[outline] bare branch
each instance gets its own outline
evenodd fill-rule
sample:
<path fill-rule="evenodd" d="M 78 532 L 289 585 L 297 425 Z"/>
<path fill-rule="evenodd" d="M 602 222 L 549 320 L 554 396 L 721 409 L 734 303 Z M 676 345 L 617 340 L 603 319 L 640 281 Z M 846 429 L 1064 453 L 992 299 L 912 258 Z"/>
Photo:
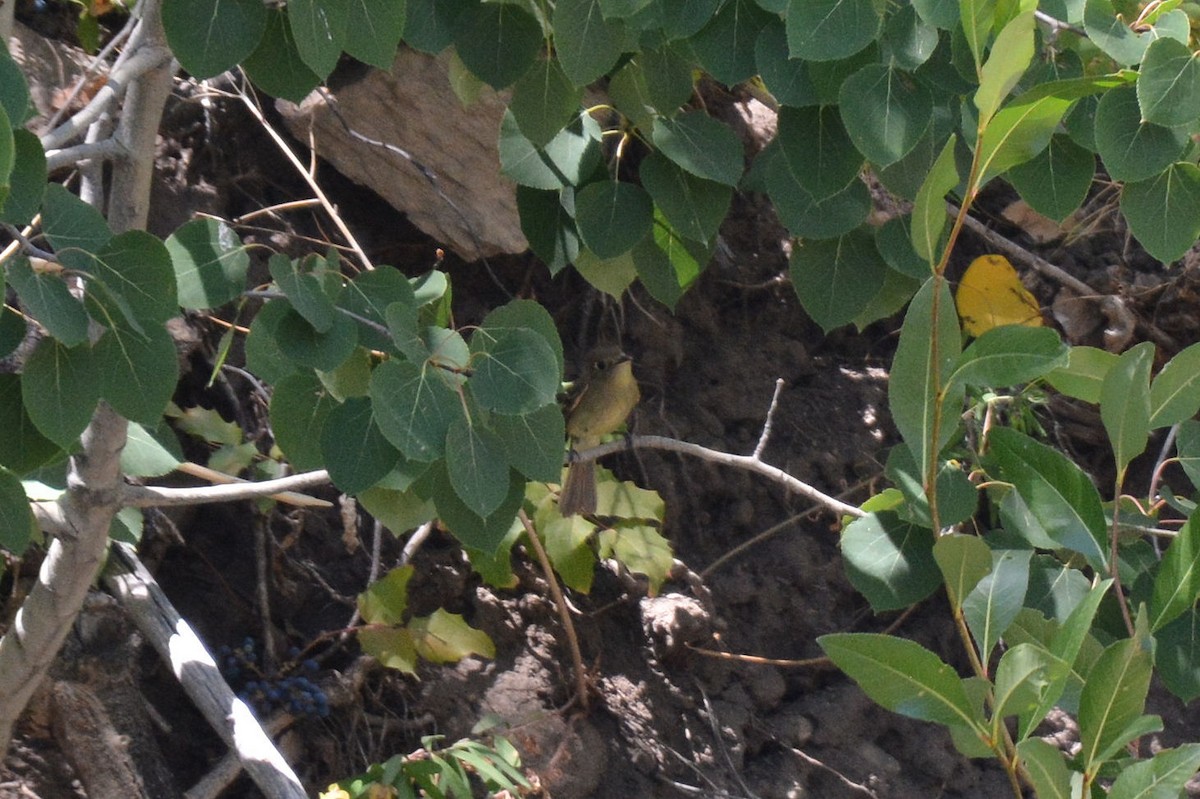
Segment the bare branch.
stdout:
<path fill-rule="evenodd" d="M 786 382 L 781 378 L 777 378 L 772 398 L 759 440 L 752 454 L 753 458 L 760 459 L 763 452 L 767 444 L 772 428 L 774 414 L 777 408 L 780 395 Z"/>
<path fill-rule="evenodd" d="M 187 488 L 172 488 L 153 486 L 125 486 L 122 496 L 122 504 L 133 507 L 160 507 L 193 505 L 253 499 L 300 490 L 329 483 L 328 471 L 319 470 L 266 481 L 237 483 L 222 485 Z"/>

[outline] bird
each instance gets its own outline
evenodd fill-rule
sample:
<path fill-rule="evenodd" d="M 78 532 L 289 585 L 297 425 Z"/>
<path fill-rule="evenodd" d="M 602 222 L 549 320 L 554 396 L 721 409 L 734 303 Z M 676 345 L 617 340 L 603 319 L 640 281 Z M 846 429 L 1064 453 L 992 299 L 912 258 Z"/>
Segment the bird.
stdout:
<path fill-rule="evenodd" d="M 567 410 L 566 430 L 574 450 L 584 450 L 599 445 L 602 438 L 621 427 L 640 399 L 640 392 L 632 370 L 632 359 L 616 345 L 600 345 L 588 354 L 581 388 Z M 595 513 L 597 504 L 595 466 L 593 461 L 569 463 L 559 499 L 559 510 L 564 517 Z"/>

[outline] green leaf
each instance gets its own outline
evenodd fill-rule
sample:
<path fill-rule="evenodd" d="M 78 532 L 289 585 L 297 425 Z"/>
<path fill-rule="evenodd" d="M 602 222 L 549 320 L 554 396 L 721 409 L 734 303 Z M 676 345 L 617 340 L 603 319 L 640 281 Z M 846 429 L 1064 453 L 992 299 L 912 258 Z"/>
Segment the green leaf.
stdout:
<path fill-rule="evenodd" d="M 1107 647 L 1088 675 L 1081 696 L 1078 716 L 1082 749 L 1079 756 L 1085 770 L 1092 774 L 1106 757 L 1105 752 L 1126 737 L 1128 727 L 1139 719 L 1144 707 L 1152 670 L 1152 658 L 1138 639 L 1123 639 Z"/>
<path fill-rule="evenodd" d="M 563 443 L 566 437 L 563 413 L 555 402 L 523 415 L 510 415 L 496 414 L 491 417 L 491 426 L 505 453 L 509 464 L 529 479 L 550 482 L 558 482 L 561 475 L 563 456 Z"/>
<path fill-rule="evenodd" d="M 897 216 L 875 230 L 876 248 L 892 270 L 922 282 L 931 275 L 931 266 L 929 262 L 918 255 L 914 247 L 911 232 L 911 216 Z"/>
<path fill-rule="evenodd" d="M 1029 643 L 1022 643 L 1007 649 L 1001 658 L 996 670 L 994 718 L 998 720 L 1013 715 L 1025 715 L 1036 709 L 1054 693 L 1060 693 L 1071 665 L 1039 646 Z"/>
<path fill-rule="evenodd" d="M 87 290 L 102 302 L 115 296 L 117 304 L 128 317 L 129 323 L 134 326 L 162 324 L 179 313 L 174 272 L 168 250 L 160 239 L 144 231 L 130 230 L 109 240 L 97 251 L 86 270 L 92 277 Z M 96 292 L 95 280 L 103 285 L 103 291 Z"/>
<path fill-rule="evenodd" d="M 690 56 L 685 58 L 675 46 L 668 44 L 656 48 L 642 50 L 638 59 L 644 76 L 646 89 L 654 108 L 662 114 L 670 115 L 689 100 L 693 92 L 692 60 Z"/>
<path fill-rule="evenodd" d="M 908 74 L 885 64 L 873 64 L 862 68 L 842 83 L 839 93 L 839 109 L 848 133 L 858 151 L 874 164 L 884 167 L 896 162 L 913 149 L 930 124 L 932 98 L 928 91 Z"/>
<path fill-rule="evenodd" d="M 196 78 L 214 77 L 233 67 L 250 55 L 259 44 L 267 24 L 267 7 L 258 0 L 165 0 L 162 9 L 162 24 L 172 51 L 184 68 Z"/>
<path fill-rule="evenodd" d="M 135 423 L 129 423 L 126 444 L 121 453 L 121 470 L 128 475 L 138 477 L 159 477 L 174 471 L 185 458 L 174 433 L 164 422 L 152 433 L 145 426 Z"/>
<path fill-rule="evenodd" d="M 564 365 L 563 348 L 554 319 L 542 304 L 532 300 L 513 300 L 488 312 L 481 326 L 494 333 L 506 329 L 527 329 L 539 334 L 554 354 L 557 371 L 560 376 Z"/>
<path fill-rule="evenodd" d="M 878 172 L 878 177 L 890 191 L 907 199 L 914 200 L 945 146 L 947 140 L 956 130 L 958 123 L 958 109 L 953 112 L 944 105 L 938 105 L 933 108 L 929 127 L 913 149 L 903 159 Z M 928 276 L 929 268 L 926 263 L 924 276 Z"/>
<path fill-rule="evenodd" d="M 390 69 L 394 61 L 398 45 L 405 27 L 406 13 L 406 0 L 350 0 L 347 28 L 352 34 L 347 36 L 344 46 L 346 53 L 363 62 L 384 70 Z"/>
<path fill-rule="evenodd" d="M 978 730 L 981 726 L 978 714 L 967 697 L 962 681 L 950 666 L 941 661 L 936 655 L 913 641 L 880 634 L 845 633 L 820 636 L 818 643 L 834 663 L 854 680 L 871 699 L 885 708 L 912 718 L 950 725 L 962 725 Z"/>
<path fill-rule="evenodd" d="M 768 191 L 775 204 L 777 213 L 792 234 L 798 237 L 819 239 L 836 237 L 850 232 L 861 225 L 867 218 L 871 209 L 870 191 L 862 181 L 854 180 L 841 191 L 825 198 L 816 198 L 794 182 L 790 171 L 777 169 L 768 174 Z M 877 284 L 864 290 L 871 294 L 879 288 Z"/>
<path fill-rule="evenodd" d="M 411 317 L 415 328 L 417 302 L 412 285 L 399 270 L 389 267 L 379 267 L 374 270 L 360 272 L 352 281 L 348 282 L 336 301 L 337 306 L 377 325 L 388 327 L 387 309 L 394 304 L 411 310 Z M 355 319 L 358 329 L 359 341 L 363 346 L 374 349 L 389 349 L 392 342 L 391 337 Z"/>
<path fill-rule="evenodd" d="M 1154 578 L 1153 592 L 1151 596 L 1149 622 L 1151 631 L 1156 632 L 1192 607 L 1200 593 L 1200 513 L 1194 513 L 1179 531 L 1164 554 L 1158 571 Z"/>
<path fill-rule="evenodd" d="M 245 289 L 250 258 L 235 232 L 222 221 L 206 217 L 190 221 L 181 227 L 164 242 L 175 274 L 179 305 L 188 310 L 197 310 L 215 308 L 238 298 Z"/>
<path fill-rule="evenodd" d="M 555 571 L 570 589 L 586 594 L 590 591 L 595 573 L 596 556 L 591 544 L 591 539 L 596 530 L 595 526 L 578 514 L 565 518 L 548 518 L 537 530 L 542 536 L 547 555 Z"/>
<path fill-rule="evenodd" d="M 789 0 L 786 18 L 788 43 L 791 56 L 809 61 L 830 61 L 845 58 L 859 52 L 875 39 L 881 23 L 878 7 L 869 0 Z"/>
<path fill-rule="evenodd" d="M 119 413 L 131 421 L 149 425 L 157 424 L 176 387 L 179 374 L 178 358 L 171 335 L 162 326 L 147 326 L 142 332 L 131 329 L 122 322 L 110 325 L 108 330 L 93 347 L 95 366 L 100 375 L 101 398 L 105 400 Z"/>
<path fill-rule="evenodd" d="M 1185 703 L 1189 703 L 1200 696 L 1200 611 L 1191 606 L 1180 616 L 1156 632 L 1155 664 L 1158 674 L 1167 688 Z"/>
<path fill-rule="evenodd" d="M 43 233 L 54 248 L 56 254 L 65 266 L 82 271 L 87 271 L 93 262 L 90 254 L 98 251 L 114 236 L 104 218 L 97 210 L 74 195 L 61 185 L 52 183 L 46 186 L 43 202 Z"/>
<path fill-rule="evenodd" d="M 1150 427 L 1150 371 L 1153 364 L 1154 346 L 1152 342 L 1143 342 L 1126 351 L 1108 373 L 1101 388 L 1100 409 L 1101 418 L 1115 455 L 1118 482 L 1122 482 L 1125 471 L 1130 461 L 1146 448 Z"/>
<path fill-rule="evenodd" d="M 373 625 L 394 625 L 403 623 L 408 604 L 408 584 L 414 572 L 412 565 L 405 565 L 391 570 L 383 577 L 370 584 L 365 591 L 357 596 L 357 605 L 364 622 Z"/>
<path fill-rule="evenodd" d="M 376 420 L 384 436 L 408 458 L 424 462 L 440 458 L 445 450 L 446 435 L 451 423 L 463 414 L 459 398 L 448 377 L 442 370 L 429 366 L 419 367 L 409 362 L 392 359 L 376 368 L 372 376 L 370 392 L 375 408 Z"/>
<path fill-rule="evenodd" d="M 674 556 L 669 542 L 654 525 L 623 520 L 600 533 L 600 546 L 606 557 L 613 557 L 629 571 L 647 577 L 651 596 L 656 594 L 671 573 Z M 600 486 L 599 507 L 605 507 L 604 486 Z M 625 487 L 631 484 L 620 484 Z"/>
<path fill-rule="evenodd" d="M 81 344 L 88 339 L 88 317 L 82 303 L 71 294 L 61 276 L 34 272 L 27 258 L 18 257 L 9 264 L 7 272 L 8 281 L 19 297 L 23 311 L 46 328 L 48 332 L 66 346 L 71 347 Z"/>
<path fill-rule="evenodd" d="M 407 0 L 405 25 L 403 39 L 405 43 L 422 52 L 432 55 L 437 55 L 451 43 L 453 30 L 458 16 L 470 10 L 476 0 Z"/>
<path fill-rule="evenodd" d="M 520 130 L 528 140 L 536 146 L 546 146 L 580 111 L 579 104 L 584 92 L 572 84 L 555 58 L 538 59 L 515 84 L 509 108 Z"/>
<path fill-rule="evenodd" d="M 412 490 L 395 490 L 383 487 L 391 479 L 390 475 L 384 482 L 358 494 L 357 498 L 361 507 L 382 523 L 385 527 L 393 532 L 411 530 L 434 518 L 435 510 L 432 503 L 420 497 Z"/>
<path fill-rule="evenodd" d="M 685 239 L 678 234 L 664 218 L 660 209 L 656 209 L 655 220 L 652 235 L 642 240 L 632 252 L 635 269 L 644 286 L 653 298 L 673 310 L 687 288 L 693 284 L 711 257 L 711 250 L 697 242 Z"/>
<path fill-rule="evenodd" d="M 524 135 L 510 109 L 501 121 L 499 148 L 502 173 L 520 185 L 542 190 L 557 190 L 569 186 L 580 186 L 595 170 L 601 159 L 600 141 L 601 133 L 599 125 L 590 115 L 582 114 L 561 131 L 543 148 L 537 147 Z"/>
<path fill-rule="evenodd" d="M 488 658 L 495 657 L 495 647 L 491 640 L 483 631 L 470 627 L 461 616 L 440 608 L 428 617 L 414 618 L 409 624 L 415 646 L 420 656 L 433 663 L 454 663 L 472 654 Z"/>
<path fill-rule="evenodd" d="M 975 72 L 980 74 L 987 45 L 995 20 L 996 0 L 964 0 L 961 4 L 962 8 L 960 14 L 962 22 L 963 40 L 969 49 L 972 57 Z"/>
<path fill-rule="evenodd" d="M 290 0 L 287 7 L 289 24 L 298 53 L 305 64 L 319 77 L 323 79 L 331 73 L 337 62 L 348 36 L 349 4 L 342 0 Z"/>
<path fill-rule="evenodd" d="M 730 128 L 702 111 L 692 111 L 675 118 L 659 118 L 655 120 L 651 138 L 654 146 L 675 163 L 695 176 L 730 186 L 737 186 L 743 171 L 743 151 L 741 143 Z"/>
<path fill-rule="evenodd" d="M 485 518 L 473 512 L 464 502 L 452 485 L 444 463 L 435 463 L 431 471 L 432 495 L 439 517 L 458 540 L 466 546 L 486 554 L 495 553 L 508 536 L 525 495 L 526 480 L 517 472 L 511 469 L 508 478 L 508 493 L 503 502 L 495 511 Z"/>
<path fill-rule="evenodd" d="M 634 258 L 631 252 L 610 259 L 602 259 L 590 250 L 582 249 L 577 257 L 575 268 L 592 286 L 618 300 L 624 292 L 638 276 Z"/>
<path fill-rule="evenodd" d="M 873 296 L 870 290 L 882 282 L 887 267 L 876 249 L 873 237 L 865 231 L 856 230 L 836 239 L 809 241 L 794 246 L 789 265 L 793 285 L 807 314 L 827 332 L 850 322 L 859 314 Z"/>
<path fill-rule="evenodd" d="M 90 422 L 100 396 L 100 375 L 97 370 L 97 361 L 90 347 L 85 344 L 70 348 L 52 339 L 42 339 L 25 362 L 21 382 L 22 400 L 29 417 L 40 433 L 63 449 L 72 449 L 79 436 Z"/>
<path fill-rule="evenodd" d="M 765 86 L 782 106 L 799 107 L 818 104 L 818 97 L 808 73 L 806 62 L 801 59 L 792 59 L 788 50 L 786 29 L 782 20 L 773 20 L 762 30 L 756 43 L 755 52 L 757 69 Z M 780 108 L 781 115 L 785 109 Z"/>
<path fill-rule="evenodd" d="M 332 482 L 344 493 L 353 495 L 376 485 L 395 468 L 400 459 L 400 454 L 384 437 L 376 420 L 374 406 L 367 397 L 353 397 L 329 411 L 320 434 L 321 453 Z"/>
<path fill-rule="evenodd" d="M 943 577 L 951 607 L 957 611 L 975 587 L 992 569 L 992 552 L 981 538 L 972 535 L 950 534 L 939 538 L 933 548 L 933 555 Z"/>
<path fill-rule="evenodd" d="M 558 0 L 553 11 L 552 24 L 556 51 L 565 73 L 576 86 L 586 86 L 610 70 L 624 50 L 625 35 L 622 24 L 616 20 L 609 21 L 604 18 L 599 0 Z"/>
<path fill-rule="evenodd" d="M 1069 799 L 1073 796 L 1071 784 L 1072 774 L 1064 759 L 1064 755 L 1059 748 L 1041 738 L 1028 738 L 1018 743 L 1017 750 L 1022 764 L 1039 799 Z"/>
<path fill-rule="evenodd" d="M 1121 66 L 1130 66 L 1140 62 L 1152 37 L 1134 32 L 1129 26 L 1123 15 L 1117 15 L 1111 0 L 1086 0 L 1083 20 L 1085 29 L 1090 40 Z"/>
<path fill-rule="evenodd" d="M 1096 348 L 1081 346 L 1070 347 L 1067 365 L 1049 372 L 1046 376 L 1046 382 L 1065 395 L 1098 405 L 1104 379 L 1108 372 L 1117 361 L 1118 355 Z"/>
<path fill-rule="evenodd" d="M 841 548 L 847 574 L 852 585 L 865 596 L 876 612 L 905 608 L 929 596 L 941 583 L 941 575 L 933 555 L 933 534 L 929 529 L 903 521 L 896 513 L 886 511 L 855 519 L 842 532 Z"/>
<path fill-rule="evenodd" d="M 34 114 L 30 98 L 29 88 L 21 67 L 17 65 L 6 47 L 0 49 L 0 103 L 11 125 L 19 129 Z"/>
<path fill-rule="evenodd" d="M 915 296 L 905 317 L 889 383 L 889 404 L 896 425 L 924 475 L 929 474 L 930 464 L 949 440 L 955 428 L 963 394 L 963 388 L 946 385 L 951 370 L 960 353 L 961 336 L 948 285 L 942 280 L 930 278 Z M 944 406 L 939 418 L 937 405 L 940 399 Z"/>
<path fill-rule="evenodd" d="M 321 468 L 324 462 L 321 450 L 321 437 L 328 415 L 338 404 L 316 375 L 308 370 L 287 376 L 276 384 L 272 393 L 269 411 L 272 431 L 276 442 L 294 469 L 304 471 Z"/>
<path fill-rule="evenodd" d="M 282 10 L 269 10 L 267 24 L 258 47 L 241 65 L 254 84 L 269 95 L 300 103 L 322 80 L 305 62 L 299 50 L 289 23 L 287 14 Z"/>
<path fill-rule="evenodd" d="M 277 333 L 280 320 L 291 311 L 290 305 L 284 300 L 273 300 L 264 304 L 255 316 L 245 342 L 246 365 L 251 372 L 268 383 L 277 384 L 290 374 L 297 371 L 295 364 L 284 355 L 277 343 Z"/>
<path fill-rule="evenodd" d="M 580 250 L 581 245 L 573 214 L 564 204 L 567 200 L 564 195 L 569 189 L 561 191 L 535 189 L 520 185 L 515 190 L 522 232 L 528 241 L 531 249 L 545 264 L 553 276 L 575 260 Z M 569 201 L 573 211 L 574 195 L 572 191 Z"/>
<path fill-rule="evenodd" d="M 0 203 L 0 221 L 20 226 L 28 225 L 41 207 L 47 183 L 47 171 L 45 153 L 38 137 L 26 130 L 18 128 L 12 131 L 15 160 L 10 179 L 10 192 L 6 200 Z"/>
<path fill-rule="evenodd" d="M 817 199 L 828 197 L 842 191 L 855 180 L 863 165 L 863 156 L 859 153 L 846 130 L 836 107 L 827 106 L 800 109 L 782 108 L 778 118 L 778 132 L 776 140 L 780 145 L 780 155 L 768 177 L 768 185 L 784 186 L 781 182 L 772 182 L 771 178 L 774 173 L 786 170 L 789 180 Z"/>
<path fill-rule="evenodd" d="M 518 414 L 527 413 L 554 401 L 561 382 L 554 352 L 543 336 L 532 330 L 521 328 L 505 328 L 494 332 L 485 326 L 475 332 L 472 338 L 472 360 L 474 371 L 468 383 L 471 394 L 481 407 L 503 414 Z"/>
<path fill-rule="evenodd" d="M 0 437 L 0 465 L 20 475 L 28 474 L 62 453 L 62 449 L 46 437 L 38 430 L 29 416 L 22 400 L 22 377 L 14 374 L 0 374 L 0 427 L 6 434 Z"/>
<path fill-rule="evenodd" d="M 1028 587 L 1029 565 L 1033 550 L 994 550 L 992 554 L 992 567 L 990 573 L 982 578 L 963 602 L 963 612 L 979 650 L 980 660 L 985 663 L 989 661 L 993 650 L 1020 610 Z"/>
<path fill-rule="evenodd" d="M 631 183 L 607 180 L 601 180 L 584 186 L 576 195 L 576 222 L 584 244 L 602 258 L 615 258 L 629 251 L 650 232 L 653 216 L 653 204 L 651 198 L 643 188 Z"/>
<path fill-rule="evenodd" d="M 1191 743 L 1156 752 L 1151 759 L 1127 765 L 1117 777 L 1109 790 L 1108 799 L 1171 799 L 1182 794 L 1186 785 L 1200 767 L 1200 744 Z"/>
<path fill-rule="evenodd" d="M 290 301 L 294 310 L 319 334 L 329 333 L 334 324 L 337 313 L 333 301 L 326 292 L 321 275 L 301 271 L 301 262 L 290 260 L 284 254 L 275 253 L 270 258 L 268 264 L 270 273 L 276 285 Z"/>
<path fill-rule="evenodd" d="M 496 89 L 502 89 L 514 83 L 531 68 L 543 44 L 542 29 L 537 20 L 519 5 L 482 3 L 459 16 L 456 21 L 454 39 L 457 54 L 474 74 Z"/>
<path fill-rule="evenodd" d="M 471 511 L 481 517 L 486 518 L 500 507 L 507 496 L 509 468 L 502 443 L 494 433 L 461 416 L 451 421 L 446 438 L 446 466 L 451 484 L 458 496 Z"/>
<path fill-rule="evenodd" d="M 1030 382 L 1067 363 L 1068 349 L 1061 340 L 1057 332 L 1049 328 L 1006 325 L 988 330 L 965 350 L 948 378 L 948 382 L 981 387 L 1001 387 Z"/>
<path fill-rule="evenodd" d="M 1154 41 L 1148 47 L 1140 68 L 1136 89 L 1142 116 L 1146 121 L 1167 127 L 1174 127 L 1188 124 L 1200 117 L 1200 63 L 1187 45 L 1170 38 L 1162 38 Z"/>
<path fill-rule="evenodd" d="M 662 0 L 662 17 L 661 28 L 668 39 L 681 39 L 689 37 L 698 32 L 717 10 L 722 0 Z"/>
<path fill-rule="evenodd" d="M 912 215 L 912 234 L 913 250 L 931 266 L 938 264 L 941 258 L 943 235 L 947 221 L 945 197 L 959 182 L 954 154 L 957 138 L 952 134 L 945 144 L 917 193 Z"/>
<path fill-rule="evenodd" d="M 19 478 L 8 470 L 0 467 L 0 548 L 4 549 L 18 557 L 23 555 L 32 540 L 37 528 L 26 494 Z"/>
<path fill-rule="evenodd" d="M 1100 98 L 1095 124 L 1096 147 L 1107 171 L 1113 179 L 1127 182 L 1147 180 L 1160 173 L 1181 157 L 1189 142 L 1187 131 L 1182 128 L 1172 129 L 1144 120 L 1138 101 L 1137 90 L 1134 86 L 1120 86 L 1109 91 Z"/>
<path fill-rule="evenodd" d="M 974 102 L 979 111 L 979 123 L 981 128 L 986 127 L 1001 104 L 1015 86 L 1030 64 L 1034 51 L 1034 13 L 1030 11 L 1018 15 L 1008 22 L 1000 32 L 992 46 L 989 57 L 981 68 L 979 89 L 975 93 Z"/>
<path fill-rule="evenodd" d="M 1000 478 L 1013 484 L 1047 534 L 1060 545 L 1082 554 L 1097 571 L 1107 571 L 1107 557 L 1105 545 L 1107 529 L 1099 494 L 1087 475 L 1061 453 L 1009 428 L 995 428 L 989 438 L 989 457 L 998 469 Z"/>
<path fill-rule="evenodd" d="M 5 305 L 0 305 L 0 358 L 5 358 L 14 353 L 24 340 L 28 330 L 28 324 L 25 317 L 11 306 Z"/>
<path fill-rule="evenodd" d="M 1183 256 L 1200 234 L 1200 169 L 1193 163 L 1182 162 L 1171 165 L 1163 172 L 1147 180 L 1127 184 L 1122 191 L 1120 207 L 1133 234 L 1150 254 L 1164 263 L 1169 263 Z"/>
<path fill-rule="evenodd" d="M 1085 197 L 1095 175 L 1096 166 L 1094 154 L 1073 142 L 1070 138 L 1062 134 L 1055 134 L 1046 149 L 1026 163 L 1014 167 L 1009 171 L 1008 178 L 1024 200 L 1038 212 L 1054 220 L 1064 220 L 1079 207 Z"/>
<path fill-rule="evenodd" d="M 734 0 L 724 4 L 715 16 L 690 41 L 693 50 L 702 67 L 718 81 L 728 86 L 733 86 L 757 74 L 755 55 L 755 47 L 760 31 L 773 18 L 751 0 Z"/>
<path fill-rule="evenodd" d="M 357 329 L 355 324 L 346 314 L 333 313 L 331 327 L 324 333 L 317 330 L 296 310 L 290 308 L 279 318 L 275 332 L 275 340 L 280 352 L 289 359 L 303 366 L 328 372 L 335 371 L 351 354 L 357 345 Z"/>
<path fill-rule="evenodd" d="M 880 41 L 884 63 L 893 63 L 901 69 L 914 70 L 926 63 L 932 55 L 939 41 L 938 31 L 933 25 L 923 20 L 913 5 L 902 7 L 888 15 Z"/>
<path fill-rule="evenodd" d="M 1192 418 L 1200 409 L 1200 344 L 1193 344 L 1174 356 L 1154 379 L 1150 393 L 1150 428 L 1168 427 Z"/>
<path fill-rule="evenodd" d="M 1061 624 L 1065 622 L 1070 614 L 1088 594 L 1091 584 L 1082 571 L 1052 557 L 1038 554 L 1031 561 L 1030 582 L 1024 606 L 1038 610 L 1048 618 Z M 1008 496 L 1019 497 L 1015 492 L 1010 492 Z M 1049 541 L 1050 548 L 1055 548 L 1054 542 Z"/>
<path fill-rule="evenodd" d="M 714 238 L 729 209 L 733 190 L 722 184 L 696 177 L 679 167 L 660 152 L 651 152 L 640 164 L 639 173 L 643 186 L 672 227 L 679 235 L 706 243 Z"/>

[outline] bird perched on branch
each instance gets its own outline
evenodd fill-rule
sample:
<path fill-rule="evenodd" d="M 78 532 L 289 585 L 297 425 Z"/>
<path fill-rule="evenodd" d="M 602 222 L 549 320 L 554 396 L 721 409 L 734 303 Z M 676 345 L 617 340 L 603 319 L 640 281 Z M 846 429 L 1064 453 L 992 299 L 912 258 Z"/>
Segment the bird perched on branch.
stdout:
<path fill-rule="evenodd" d="M 602 438 L 620 428 L 640 399 L 640 391 L 633 375 L 631 358 L 616 346 L 606 345 L 595 348 L 589 353 L 580 389 L 567 411 L 566 430 L 571 440 L 573 450 L 584 450 L 599 445 Z M 594 513 L 596 509 L 596 482 L 594 461 L 569 464 L 559 500 L 559 510 L 563 516 Z"/>

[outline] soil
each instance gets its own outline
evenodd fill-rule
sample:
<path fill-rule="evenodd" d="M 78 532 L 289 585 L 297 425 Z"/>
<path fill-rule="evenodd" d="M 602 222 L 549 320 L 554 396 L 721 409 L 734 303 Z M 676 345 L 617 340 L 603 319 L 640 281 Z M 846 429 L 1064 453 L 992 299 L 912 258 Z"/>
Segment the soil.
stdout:
<path fill-rule="evenodd" d="M 370 520 L 358 515 L 359 539 L 349 546 L 338 514 L 276 510 L 264 517 L 248 504 L 149 517 L 142 551 L 173 603 L 214 651 L 271 636 L 282 673 L 295 666 L 294 645 L 320 661 L 315 678 L 331 697 L 328 717 L 293 720 L 280 745 L 312 792 L 394 754 L 417 751 L 425 734 L 457 740 L 490 715 L 521 751 L 527 771 L 555 799 L 712 796 L 782 798 L 1012 797 L 1007 778 L 993 762 L 961 757 L 941 728 L 892 714 L 874 705 L 847 678 L 820 660 L 816 637 L 830 632 L 897 630 L 967 671 L 944 600 L 930 599 L 909 615 L 875 615 L 844 577 L 838 547 L 838 520 L 760 476 L 676 455 L 642 451 L 605 462 L 620 475 L 661 493 L 669 509 L 664 529 L 682 566 L 656 597 L 617 569 L 602 565 L 591 593 L 570 596 L 592 687 L 587 713 L 574 693 L 570 659 L 547 586 L 528 553 L 514 553 L 518 587 L 492 589 L 470 570 L 452 539 L 437 531 L 417 553 L 410 593 L 414 614 L 444 607 L 489 633 L 497 656 L 422 668 L 416 680 L 361 658 L 352 639 L 338 640 L 368 579 L 372 545 Z M 887 449 L 899 440 L 886 415 L 887 367 L 898 331 L 895 319 L 826 336 L 803 314 L 787 276 L 786 235 L 764 203 L 740 195 L 722 233 L 725 251 L 671 313 L 636 288 L 625 303 L 607 301 L 569 271 L 552 278 L 525 256 L 468 264 L 448 258 L 459 325 L 469 325 L 513 294 L 544 302 L 558 320 L 570 363 L 595 340 L 618 337 L 633 357 L 643 397 L 630 428 L 742 454 L 754 451 L 774 403 L 764 459 L 831 494 L 859 503 L 877 487 Z M 225 749 L 114 606 L 98 597 L 55 669 L 55 679 L 87 685 L 105 707 L 152 796 L 177 796 L 211 770 Z M 195 125 L 196 107 L 179 104 L 168 121 L 177 134 L 162 144 L 157 229 L 165 233 L 197 209 L 232 216 L 308 193 L 261 133 L 227 107 L 216 130 Z M 994 219 L 994 226 L 1103 290 L 1122 285 L 1138 316 L 1180 347 L 1196 337 L 1189 324 L 1168 322 L 1189 291 L 1193 270 L 1166 273 L 1129 249 L 1109 215 L 1108 228 L 1065 247 L 1035 247 L 1020 230 Z M 43 697 L 29 713 L 0 775 L 0 796 L 83 797 L 77 759 L 54 733 L 54 697 Z M 374 257 L 414 275 L 431 267 L 436 247 L 375 197 L 322 168 L 318 177 Z M 194 320 L 206 342 L 190 358 L 196 379 L 186 381 L 176 402 L 216 408 L 254 434 L 264 429 L 264 410 L 241 381 L 204 389 L 219 330 Z M 1163 714 L 1168 729 L 1153 745 L 1200 739 L 1200 723 L 1156 686 L 1149 711 Z M 306 249 L 300 235 L 324 236 L 327 225 L 315 218 L 290 217 L 287 226 L 245 235 L 296 255 Z M 383 569 L 396 563 L 405 541 L 385 532 L 379 545 Z M 1098 448 L 1081 434 L 1063 430 L 1064 444 L 1088 453 Z M 257 789 L 241 777 L 222 796 L 257 797 Z M 270 619 L 259 613 L 260 570 L 266 573 Z M 1059 287 L 1034 280 L 1032 288 L 1048 306 Z M 1094 433 L 1099 420 L 1060 417 Z M 963 262 L 985 245 L 967 241 Z M 998 211 L 1008 198 L 999 195 L 984 204 Z"/>

